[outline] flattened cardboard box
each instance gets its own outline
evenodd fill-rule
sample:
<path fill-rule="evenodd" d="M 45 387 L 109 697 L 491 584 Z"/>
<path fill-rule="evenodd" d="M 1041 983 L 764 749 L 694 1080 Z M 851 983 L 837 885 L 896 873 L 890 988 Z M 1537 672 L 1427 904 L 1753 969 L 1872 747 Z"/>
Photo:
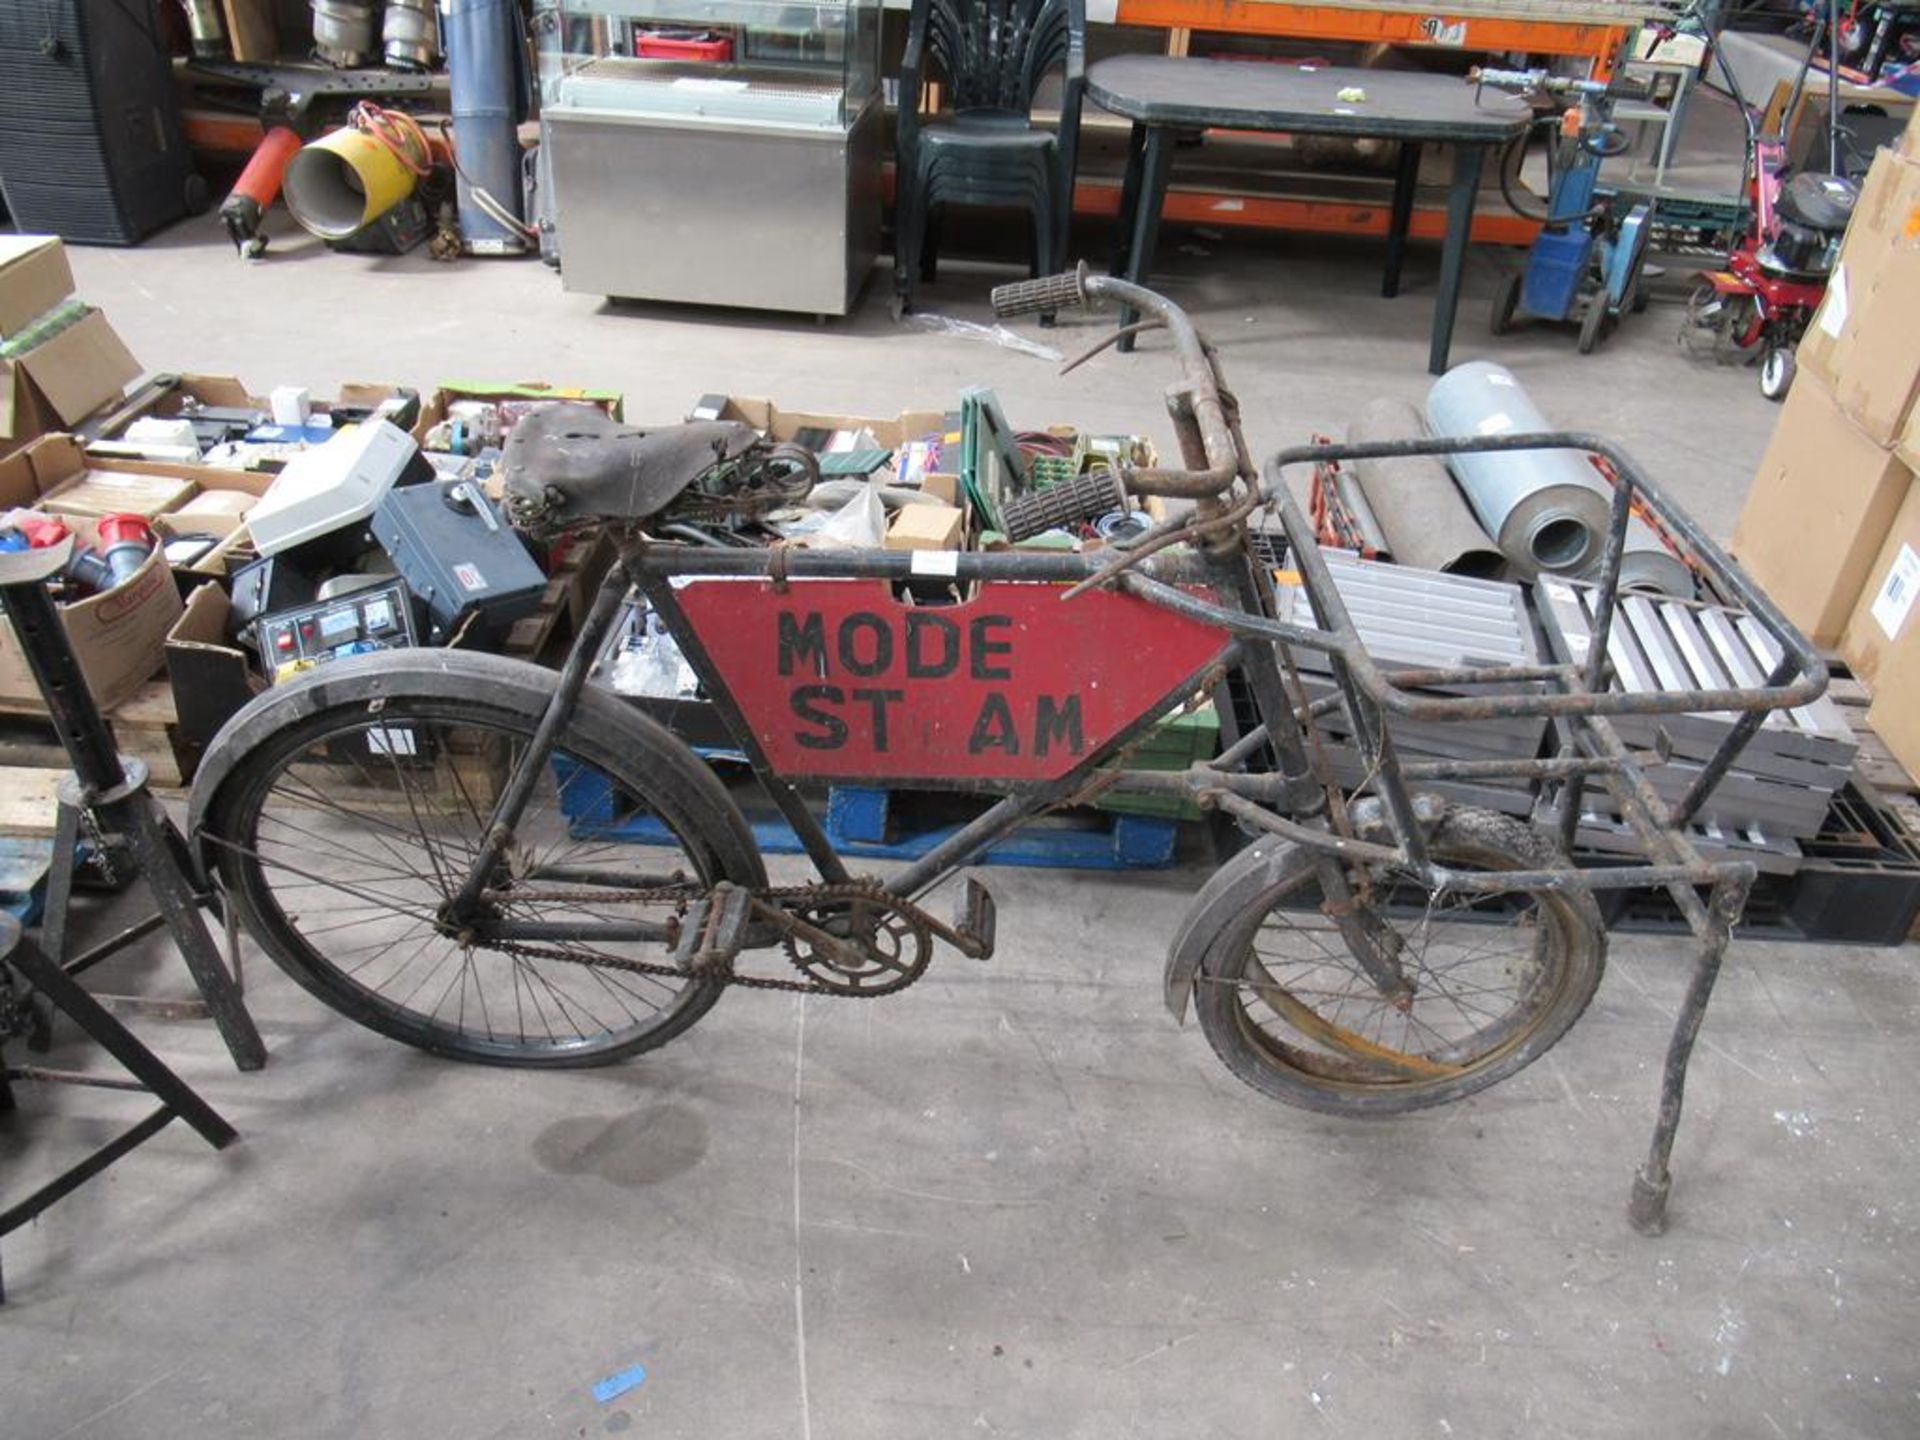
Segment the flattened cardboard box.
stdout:
<path fill-rule="evenodd" d="M 1840 639 L 1885 536 L 1912 485 L 1909 472 L 1896 456 L 1859 431 L 1816 377 L 1804 374 L 1790 392 L 1737 524 L 1731 547 L 1735 557 L 1816 646 L 1831 647 Z"/>

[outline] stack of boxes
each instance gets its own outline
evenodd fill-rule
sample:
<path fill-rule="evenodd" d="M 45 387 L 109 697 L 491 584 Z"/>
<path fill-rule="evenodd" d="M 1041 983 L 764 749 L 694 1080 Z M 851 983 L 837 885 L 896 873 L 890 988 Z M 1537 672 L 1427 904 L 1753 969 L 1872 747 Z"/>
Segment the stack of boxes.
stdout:
<path fill-rule="evenodd" d="M 1867 722 L 1910 773 L 1920 775 L 1920 622 L 1911 615 L 1920 585 L 1920 405 L 1920 162 L 1920 129 L 1910 125 L 1898 148 L 1879 151 L 1863 188 L 1829 291 L 1798 349 L 1799 372 L 1734 533 L 1732 552 L 1816 646 L 1837 652 L 1874 694 Z"/>

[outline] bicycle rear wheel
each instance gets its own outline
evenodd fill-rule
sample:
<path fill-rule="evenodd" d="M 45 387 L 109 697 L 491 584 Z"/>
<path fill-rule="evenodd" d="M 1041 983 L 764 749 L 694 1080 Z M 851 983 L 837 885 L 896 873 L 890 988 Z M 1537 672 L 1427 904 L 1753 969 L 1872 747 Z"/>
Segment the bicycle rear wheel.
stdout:
<path fill-rule="evenodd" d="M 618 892 L 686 881 L 765 886 L 764 867 L 730 799 L 699 760 L 657 725 L 589 695 L 563 732 L 490 887 L 490 916 L 565 933 L 505 944 L 449 931 L 437 912 L 461 885 L 491 813 L 493 799 L 532 739 L 551 674 L 513 662 L 467 657 L 459 694 L 426 682 L 413 694 L 405 670 L 380 666 L 364 688 L 351 673 L 330 677 L 322 700 L 273 692 L 243 719 L 246 744 L 206 804 L 197 833 L 251 934 L 296 981 L 337 1011 L 375 1031 L 437 1054 L 486 1063 L 556 1068 L 607 1063 L 661 1044 L 688 1028 L 719 999 L 723 981 L 637 972 L 625 962 L 667 963 L 666 907 L 622 902 Z"/>
<path fill-rule="evenodd" d="M 1315 867 L 1301 864 L 1223 923 L 1200 967 L 1195 1002 L 1201 1029 L 1218 1055 L 1239 1078 L 1268 1096 L 1305 1108 L 1353 1117 L 1393 1114 L 1457 1100 L 1510 1076 L 1551 1047 L 1583 1012 L 1598 985 L 1604 964 L 1605 929 L 1590 895 L 1578 892 L 1429 896 L 1411 883 L 1380 871 L 1372 876 L 1371 916 L 1398 936 L 1407 992 L 1389 998 L 1369 977 L 1326 912 Z M 1441 822 L 1428 842 L 1436 861 L 1457 869 L 1490 871 L 1551 868 L 1555 855 L 1547 840 L 1515 819 L 1486 811 L 1454 809 Z"/>

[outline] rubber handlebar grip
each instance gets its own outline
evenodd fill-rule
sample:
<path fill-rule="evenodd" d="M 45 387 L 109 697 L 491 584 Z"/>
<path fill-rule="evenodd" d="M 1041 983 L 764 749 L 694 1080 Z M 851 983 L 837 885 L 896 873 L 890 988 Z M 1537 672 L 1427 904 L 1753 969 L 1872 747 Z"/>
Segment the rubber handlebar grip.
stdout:
<path fill-rule="evenodd" d="M 1026 314 L 1049 313 L 1086 304 L 1084 288 L 1085 269 L 1084 265 L 1074 271 L 995 287 L 990 296 L 992 308 L 997 318 L 1006 319 Z"/>

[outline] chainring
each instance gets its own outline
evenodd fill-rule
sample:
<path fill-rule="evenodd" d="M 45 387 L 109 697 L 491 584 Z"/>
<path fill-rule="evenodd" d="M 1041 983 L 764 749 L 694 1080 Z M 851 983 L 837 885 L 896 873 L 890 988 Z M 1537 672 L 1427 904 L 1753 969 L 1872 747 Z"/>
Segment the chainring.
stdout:
<path fill-rule="evenodd" d="M 931 934 L 884 899 L 849 896 L 819 901 L 787 910 L 791 918 L 857 948 L 857 957 L 833 954 L 802 933 L 789 932 L 783 941 L 791 963 L 818 986 L 846 998 L 873 998 L 895 993 L 914 983 L 927 970 L 933 951 Z"/>

